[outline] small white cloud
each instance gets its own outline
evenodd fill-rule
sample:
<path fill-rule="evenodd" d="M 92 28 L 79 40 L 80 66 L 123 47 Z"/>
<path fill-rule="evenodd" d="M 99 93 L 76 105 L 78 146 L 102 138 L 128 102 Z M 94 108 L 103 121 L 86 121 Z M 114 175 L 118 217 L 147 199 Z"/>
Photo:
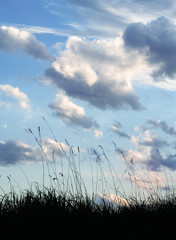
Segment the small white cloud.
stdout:
<path fill-rule="evenodd" d="M 118 129 L 117 126 L 112 125 L 111 124 L 110 129 L 115 132 L 119 130 Z"/>
<path fill-rule="evenodd" d="M 10 85 L 0 85 L 0 93 L 4 93 L 7 97 L 10 97 L 18 100 L 20 105 L 21 109 L 25 109 L 29 108 L 29 99 L 27 95 L 23 92 L 22 93 L 18 87 L 14 87 Z M 4 105 L 3 103 L 2 107 Z"/>
<path fill-rule="evenodd" d="M 107 204 L 113 207 L 122 206 L 128 206 L 128 203 L 126 199 L 115 194 L 106 194 L 98 193 L 100 194 L 96 194 L 94 201 L 95 204 L 99 205 L 103 204 Z"/>
<path fill-rule="evenodd" d="M 95 129 L 94 133 L 96 138 L 102 138 L 103 136 L 103 132 L 100 130 Z"/>

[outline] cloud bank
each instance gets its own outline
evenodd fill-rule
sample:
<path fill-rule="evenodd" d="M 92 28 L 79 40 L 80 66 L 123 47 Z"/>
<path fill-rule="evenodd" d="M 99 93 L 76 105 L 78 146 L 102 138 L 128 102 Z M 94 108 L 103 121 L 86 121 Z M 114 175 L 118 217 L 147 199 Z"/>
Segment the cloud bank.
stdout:
<path fill-rule="evenodd" d="M 30 33 L 26 31 L 22 31 L 14 27 L 0 26 L 0 49 L 12 53 L 16 52 L 17 50 L 21 50 L 25 52 L 30 55 L 31 55 L 35 58 L 43 60 L 51 60 L 51 58 L 47 52 L 47 50 L 44 44 L 38 41 L 35 37 L 35 36 Z"/>

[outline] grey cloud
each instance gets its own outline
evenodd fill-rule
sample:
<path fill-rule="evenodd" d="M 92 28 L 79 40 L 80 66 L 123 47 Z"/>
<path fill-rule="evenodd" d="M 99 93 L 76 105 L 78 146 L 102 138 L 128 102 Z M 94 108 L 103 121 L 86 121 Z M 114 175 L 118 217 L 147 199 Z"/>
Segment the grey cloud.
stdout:
<path fill-rule="evenodd" d="M 166 167 L 171 170 L 174 171 L 176 170 L 176 154 L 170 154 L 165 157 L 163 157 L 154 149 L 152 149 L 151 152 L 150 157 L 146 163 L 145 163 L 148 168 L 153 171 L 161 171 L 162 166 L 163 167 Z"/>
<path fill-rule="evenodd" d="M 162 165 L 162 160 L 161 155 L 157 152 L 155 148 L 152 148 L 150 152 L 150 155 L 148 159 L 145 163 L 145 164 L 149 170 L 156 171 L 160 171 L 161 167 L 163 164 Z"/>
<path fill-rule="evenodd" d="M 176 169 L 176 154 L 171 154 L 167 156 L 163 161 L 163 165 L 170 169 L 170 170 L 175 171 Z"/>
<path fill-rule="evenodd" d="M 130 136 L 126 133 L 123 131 L 117 130 L 112 132 L 116 133 L 119 137 L 130 139 Z"/>
<path fill-rule="evenodd" d="M 116 121 L 115 121 L 113 125 L 110 127 L 111 131 L 112 131 L 120 137 L 123 138 L 131 139 L 131 138 L 128 134 L 123 131 L 122 131 L 118 129 L 123 127 L 122 126 L 120 122 Z"/>
<path fill-rule="evenodd" d="M 169 144 L 168 145 L 167 141 L 163 140 L 158 137 L 154 136 L 156 137 L 153 137 L 152 141 L 147 140 L 141 141 L 139 141 L 139 144 L 144 146 L 148 146 L 152 147 L 156 149 L 168 146 Z"/>
<path fill-rule="evenodd" d="M 26 31 L 21 31 L 18 29 L 13 27 L 1 26 L 0 29 L 0 50 L 2 50 L 7 51 L 12 53 L 18 50 L 21 50 L 31 55 L 35 58 L 43 60 L 51 60 L 52 58 L 48 53 L 46 48 L 45 45 L 37 40 L 34 35 L 31 34 Z"/>
<path fill-rule="evenodd" d="M 65 145 L 67 144 L 56 142 L 56 141 L 49 138 L 43 138 L 42 140 L 42 144 L 43 150 L 41 151 L 40 147 L 37 146 L 33 147 L 19 140 L 10 140 L 6 142 L 0 142 L 0 166 L 7 166 L 10 164 L 20 163 L 37 162 L 41 162 L 42 160 L 42 154 L 45 154 L 45 158 L 50 161 L 52 162 L 53 160 L 53 151 L 58 158 L 58 159 L 55 160 L 59 160 L 61 155 L 64 157 L 65 156 L 65 152 L 69 151 L 68 146 Z"/>
<path fill-rule="evenodd" d="M 101 109 L 114 109 L 118 110 L 122 109 L 126 109 L 140 110 L 144 109 L 142 105 L 139 103 L 139 99 L 137 95 L 133 92 L 113 92 L 112 90 L 113 86 L 111 86 L 111 83 L 100 81 L 96 83 L 92 86 L 88 86 L 88 84 L 82 80 L 82 77 L 78 74 L 76 74 L 75 79 L 68 78 L 64 77 L 64 75 L 58 72 L 53 68 L 51 67 L 52 68 L 48 68 L 45 72 L 46 76 L 50 78 L 51 79 L 53 84 L 59 88 L 65 91 L 67 95 L 76 98 L 83 100 L 90 103 L 92 105 Z"/>
<path fill-rule="evenodd" d="M 40 152 L 35 148 L 16 140 L 10 140 L 5 143 L 1 143 L 0 141 L 0 165 L 13 164 L 18 163 L 16 162 L 21 162 L 38 161 L 40 157 L 41 158 Z"/>
<path fill-rule="evenodd" d="M 166 77 L 173 78 L 176 73 L 176 28 L 175 24 L 171 22 L 168 18 L 160 17 L 154 20 L 147 24 L 139 23 L 133 23 L 128 25 L 124 33 L 123 37 L 126 47 L 129 47 L 133 49 L 136 49 L 146 54 L 147 57 L 150 64 L 160 64 L 160 68 L 153 72 L 153 78 L 157 81 L 162 80 Z"/>
<path fill-rule="evenodd" d="M 176 129 L 173 127 L 169 127 L 165 121 L 155 121 L 151 119 L 149 119 L 145 122 L 151 126 L 151 128 L 159 129 L 158 128 L 160 129 L 167 134 L 170 135 L 176 136 Z"/>
<path fill-rule="evenodd" d="M 65 116 L 65 114 L 59 111 L 58 107 L 51 103 L 50 105 L 49 103 L 49 106 L 53 111 L 54 109 L 53 113 L 55 116 L 60 118 L 66 123 L 70 125 L 74 125 L 81 126 L 87 129 L 89 129 L 93 127 L 97 128 L 98 127 L 99 127 L 97 123 L 92 119 L 85 116 L 83 117 L 71 117 L 69 118 Z"/>
<path fill-rule="evenodd" d="M 115 120 L 113 125 L 114 125 L 119 128 L 123 127 L 122 126 L 122 125 L 119 121 Z"/>

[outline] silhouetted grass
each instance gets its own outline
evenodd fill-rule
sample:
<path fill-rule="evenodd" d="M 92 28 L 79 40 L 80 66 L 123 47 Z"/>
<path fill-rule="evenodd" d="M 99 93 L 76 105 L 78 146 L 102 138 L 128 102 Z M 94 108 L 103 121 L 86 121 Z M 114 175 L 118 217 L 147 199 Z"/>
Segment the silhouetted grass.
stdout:
<path fill-rule="evenodd" d="M 127 239 L 138 240 L 175 239 L 176 209 L 176 196 L 174 190 L 161 195 L 157 187 L 150 185 L 150 192 L 147 187 L 141 190 L 135 180 L 135 174 L 134 167 L 130 165 L 122 152 L 122 156 L 127 164 L 127 173 L 130 177 L 131 187 L 133 191 L 132 195 L 127 197 L 122 182 L 104 151 L 103 146 L 99 146 L 102 152 L 101 157 L 97 150 L 92 149 L 93 154 L 96 159 L 96 178 L 94 179 L 91 154 L 89 151 L 88 158 L 90 162 L 92 188 L 93 190 L 92 194 L 88 193 L 87 189 L 82 176 L 80 157 L 80 148 L 77 149 L 78 164 L 74 160 L 75 153 L 72 146 L 67 142 L 69 148 L 68 152 L 59 144 L 54 136 L 55 141 L 58 145 L 58 151 L 63 152 L 60 155 L 60 163 L 59 170 L 56 169 L 55 162 L 51 164 L 46 155 L 43 149 L 40 128 L 38 129 L 39 139 L 30 131 L 39 145 L 43 156 L 42 160 L 43 184 L 31 184 L 28 190 L 24 190 L 17 194 L 14 189 L 10 178 L 11 191 L 7 194 L 4 193 L 0 198 L 0 239 L 53 239 L 70 240 L 74 239 L 78 240 L 89 239 Z M 104 174 L 102 163 L 102 156 L 104 157 L 111 176 L 111 185 L 109 185 Z M 46 171 L 50 181 L 50 187 L 45 186 L 45 181 Z M 121 197 L 114 200 L 111 196 L 112 188 L 114 194 Z M 67 167 L 64 166 L 62 156 L 67 159 Z M 99 195 L 99 202 L 96 198 L 99 190 L 101 192 Z M 135 163 L 130 159 L 131 165 Z M 118 150 L 116 145 L 114 146 Z"/>
<path fill-rule="evenodd" d="M 115 208 L 109 205 L 99 205 L 95 204 L 88 198 L 84 198 L 80 199 L 76 198 L 72 199 L 63 195 L 58 195 L 54 189 L 49 189 L 41 190 L 37 188 L 36 192 L 30 191 L 23 193 L 21 196 L 13 194 L 4 196 L 1 200 L 0 209 L 0 226 L 2 239 L 29 239 L 27 238 L 39 239 L 95 239 L 175 239 L 170 237 L 175 233 L 176 213 L 176 198 L 173 196 L 168 199 L 160 199 L 156 202 L 149 204 L 145 202 L 133 202 L 128 206 L 122 206 L 118 208 Z"/>

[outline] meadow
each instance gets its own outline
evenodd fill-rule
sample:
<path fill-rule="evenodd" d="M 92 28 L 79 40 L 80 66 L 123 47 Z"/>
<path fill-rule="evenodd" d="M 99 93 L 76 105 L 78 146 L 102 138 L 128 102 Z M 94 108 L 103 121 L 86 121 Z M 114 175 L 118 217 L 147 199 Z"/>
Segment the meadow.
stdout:
<path fill-rule="evenodd" d="M 138 185 L 139 178 L 136 174 L 137 167 L 132 159 L 128 160 L 120 149 L 113 143 L 116 151 L 118 151 L 126 165 L 126 171 L 119 177 L 114 167 L 105 152 L 102 146 L 99 146 L 101 153 L 94 149 L 88 152 L 87 157 L 89 162 L 91 179 L 92 192 L 88 191 L 81 168 L 81 151 L 78 146 L 76 149 L 66 141 L 67 149 L 62 146 L 56 139 L 52 131 L 54 141 L 55 141 L 60 158 L 59 162 L 56 162 L 53 153 L 53 161 L 49 160 L 44 150 L 41 137 L 40 128 L 38 128 L 38 136 L 36 137 L 30 129 L 30 131 L 38 145 L 41 151 L 42 155 L 41 167 L 43 175 L 42 183 L 31 183 L 28 189 L 21 190 L 17 194 L 14 188 L 12 179 L 9 176 L 10 192 L 1 194 L 0 199 L 0 233 L 1 239 L 75 239 L 80 240 L 87 239 L 130 239 L 134 240 L 151 239 L 174 239 L 175 234 L 176 212 L 176 197 L 174 185 L 168 187 L 165 191 L 161 191 L 157 184 L 150 183 L 150 188 L 144 184 L 150 179 L 142 180 L 143 188 Z M 123 185 L 123 178 L 125 173 L 129 176 L 131 192 L 127 194 Z M 111 179 L 110 184 L 104 172 L 104 163 L 108 169 Z M 95 175 L 93 168 L 93 156 L 96 160 L 96 164 Z M 168 180 L 167 173 L 163 167 L 166 183 Z M 49 185 L 46 185 L 46 177 L 49 181 Z"/>

